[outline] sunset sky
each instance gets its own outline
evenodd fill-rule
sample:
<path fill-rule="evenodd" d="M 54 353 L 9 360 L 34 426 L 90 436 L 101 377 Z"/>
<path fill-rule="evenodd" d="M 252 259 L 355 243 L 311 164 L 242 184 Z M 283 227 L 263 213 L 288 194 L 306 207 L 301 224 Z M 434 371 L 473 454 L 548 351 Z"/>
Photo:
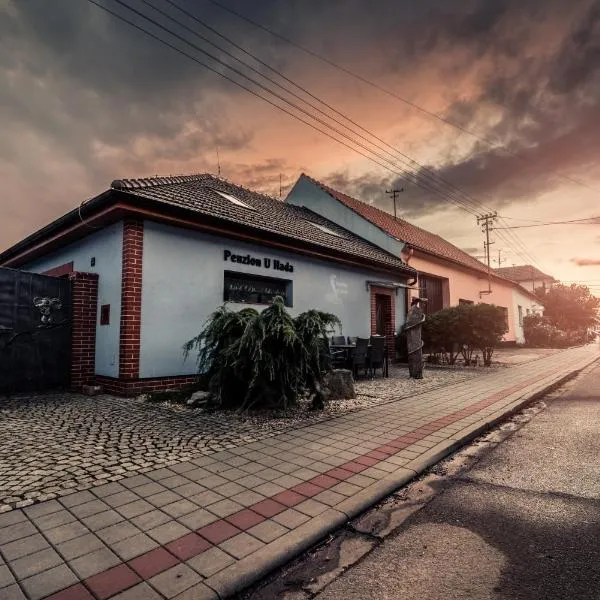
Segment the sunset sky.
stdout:
<path fill-rule="evenodd" d="M 483 255 L 483 235 L 473 216 L 420 186 L 436 177 L 447 194 L 449 181 L 472 200 L 506 217 L 498 226 L 532 225 L 537 221 L 581 219 L 600 215 L 600 2 L 577 0 L 329 0 L 218 0 L 223 4 L 346 69 L 476 135 L 451 126 L 253 26 L 207 0 L 172 0 L 426 169 L 401 181 L 398 173 L 406 164 L 384 169 L 110 15 L 86 0 L 0 0 L 0 168 L 1 192 L 0 247 L 5 248 L 109 186 L 112 179 L 216 171 L 218 146 L 222 176 L 248 187 L 278 196 L 281 175 L 284 194 L 302 172 L 391 212 L 392 204 L 384 190 L 404 186 L 399 202 L 400 216 L 444 237 L 477 257 Z M 586 282 L 600 296 L 600 217 L 596 224 L 531 227 L 512 230 L 544 271 L 564 281 Z M 256 79 L 260 78 L 152 9 L 153 4 L 263 72 L 268 71 L 163 0 L 121 0 Z M 268 94 L 112 0 L 95 0 L 262 94 Z M 492 258 L 501 248 L 505 266 L 528 262 L 513 240 L 493 232 Z M 307 121 L 311 118 L 287 107 Z"/>

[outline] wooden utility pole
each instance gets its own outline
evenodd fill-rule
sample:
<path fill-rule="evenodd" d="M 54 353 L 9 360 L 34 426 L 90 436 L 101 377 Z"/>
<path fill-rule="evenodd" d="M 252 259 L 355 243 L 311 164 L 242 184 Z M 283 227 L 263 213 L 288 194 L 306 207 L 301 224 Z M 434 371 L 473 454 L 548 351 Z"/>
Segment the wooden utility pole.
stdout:
<path fill-rule="evenodd" d="M 404 187 L 400 189 L 396 189 L 388 190 L 387 189 L 385 193 L 389 195 L 391 194 L 393 198 L 394 218 L 397 219 L 396 200 L 398 194 L 404 191 Z"/>
<path fill-rule="evenodd" d="M 501 264 L 507 260 L 506 258 L 502 259 L 501 257 L 502 249 L 498 249 L 498 259 L 495 261 L 498 263 L 498 267 L 501 267 Z"/>
<path fill-rule="evenodd" d="M 491 262 L 490 253 L 490 246 L 495 242 L 490 242 L 489 234 L 493 229 L 493 224 L 497 216 L 497 212 L 489 213 L 477 218 L 477 224 L 480 224 L 482 226 L 482 230 L 486 235 L 486 241 L 484 245 L 486 252 L 486 260 L 489 272 L 491 267 L 490 262 Z"/>

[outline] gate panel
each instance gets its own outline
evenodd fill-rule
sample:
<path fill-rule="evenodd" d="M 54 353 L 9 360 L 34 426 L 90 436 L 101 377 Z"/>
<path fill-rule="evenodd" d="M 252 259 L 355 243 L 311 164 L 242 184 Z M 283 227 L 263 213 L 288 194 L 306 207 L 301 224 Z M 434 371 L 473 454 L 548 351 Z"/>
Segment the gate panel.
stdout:
<path fill-rule="evenodd" d="M 61 388 L 69 386 L 71 350 L 71 282 L 67 279 L 46 276 L 0 267 L 0 393 L 26 392 Z"/>

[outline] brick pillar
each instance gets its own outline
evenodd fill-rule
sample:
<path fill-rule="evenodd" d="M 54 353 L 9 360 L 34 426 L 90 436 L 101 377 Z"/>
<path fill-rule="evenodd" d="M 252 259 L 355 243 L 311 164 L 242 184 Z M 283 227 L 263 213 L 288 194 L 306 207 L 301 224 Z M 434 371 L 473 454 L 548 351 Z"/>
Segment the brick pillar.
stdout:
<path fill-rule="evenodd" d="M 98 273 L 71 272 L 69 276 L 72 288 L 72 340 L 71 363 L 71 388 L 77 391 L 84 385 L 93 383 L 95 372 L 95 352 L 98 287 Z"/>
<path fill-rule="evenodd" d="M 141 317 L 142 277 L 143 231 L 143 221 L 136 219 L 128 219 L 124 220 L 123 237 L 122 276 L 120 334 L 119 369 L 119 379 L 135 379 L 139 377 Z"/>

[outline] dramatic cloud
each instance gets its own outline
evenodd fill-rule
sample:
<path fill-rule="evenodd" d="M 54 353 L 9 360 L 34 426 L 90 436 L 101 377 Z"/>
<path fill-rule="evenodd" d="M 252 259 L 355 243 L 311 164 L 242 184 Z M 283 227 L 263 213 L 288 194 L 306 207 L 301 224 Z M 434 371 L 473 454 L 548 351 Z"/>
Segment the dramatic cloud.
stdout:
<path fill-rule="evenodd" d="M 329 2 L 220 0 L 224 4 L 367 78 L 383 88 L 460 126 L 453 128 L 390 95 L 358 81 L 204 0 L 180 0 L 176 2 L 376 135 L 360 142 L 378 153 L 377 165 L 120 21 L 84 0 L 0 0 L 0 177 L 3 181 L 1 239 L 5 247 L 107 187 L 114 178 L 217 170 L 217 148 L 223 177 L 276 196 L 287 191 L 302 171 L 391 212 L 393 203 L 384 190 L 404 188 L 398 200 L 399 213 L 479 254 L 481 235 L 472 218 L 452 207 L 454 202 L 479 202 L 502 213 L 527 218 L 589 216 L 597 194 L 574 182 L 580 180 L 591 188 L 600 187 L 600 1 L 585 0 L 455 0 L 451 2 L 399 0 L 365 4 L 363 0 L 333 0 Z M 268 93 L 203 55 L 202 49 L 241 69 L 234 60 L 157 13 L 141 0 L 123 1 L 195 43 L 196 51 L 111 0 L 98 1 L 260 94 Z M 527 229 L 526 247 L 542 252 L 550 271 L 570 245 L 570 255 L 586 256 L 598 234 L 583 232 L 575 237 L 560 228 L 549 243 L 545 233 Z M 276 75 L 162 0 L 147 0 L 274 79 Z M 309 121 L 308 116 L 287 105 L 286 109 Z M 510 262 L 523 262 L 522 256 L 508 254 Z M 450 191 L 448 182 L 465 191 Z M 302 98 L 317 102 L 297 89 Z"/>

